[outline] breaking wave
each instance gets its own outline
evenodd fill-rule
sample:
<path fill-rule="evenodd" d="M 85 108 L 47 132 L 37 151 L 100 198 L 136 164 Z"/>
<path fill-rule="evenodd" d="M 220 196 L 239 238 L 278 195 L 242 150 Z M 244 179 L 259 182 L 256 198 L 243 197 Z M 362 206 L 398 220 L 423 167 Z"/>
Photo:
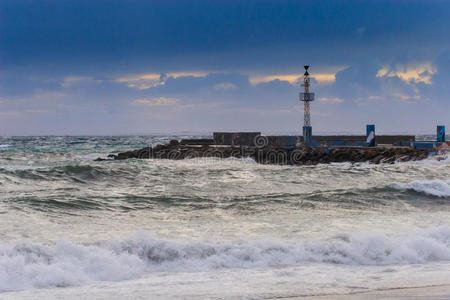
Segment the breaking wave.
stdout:
<path fill-rule="evenodd" d="M 63 240 L 51 245 L 29 242 L 23 242 L 16 245 L 0 245 L 0 291 L 82 285 L 94 281 L 119 281 L 138 278 L 152 272 L 204 271 L 231 268 L 250 268 L 294 266 L 310 263 L 358 265 L 389 265 L 423 263 L 439 261 L 450 261 L 450 226 L 440 226 L 402 236 L 392 236 L 376 233 L 370 233 L 354 235 L 342 235 L 328 240 L 292 242 L 272 241 L 234 242 L 194 242 L 171 240 L 153 237 L 145 232 L 141 232 L 132 238 L 121 241 L 109 241 L 92 244 L 77 244 Z"/>
<path fill-rule="evenodd" d="M 430 195 L 440 197 L 450 197 L 450 180 L 418 180 L 403 184 L 394 184 L 393 187 L 400 190 L 413 190 L 413 191 Z"/>
<path fill-rule="evenodd" d="M 56 180 L 67 179 L 71 180 L 75 178 L 86 180 L 98 180 L 118 178 L 127 178 L 132 179 L 139 172 L 131 167 L 114 169 L 107 166 L 74 164 L 67 164 L 69 165 L 55 166 L 15 166 L 13 167 L 0 165 L 0 174 L 11 175 L 18 179 L 52 180 Z"/>

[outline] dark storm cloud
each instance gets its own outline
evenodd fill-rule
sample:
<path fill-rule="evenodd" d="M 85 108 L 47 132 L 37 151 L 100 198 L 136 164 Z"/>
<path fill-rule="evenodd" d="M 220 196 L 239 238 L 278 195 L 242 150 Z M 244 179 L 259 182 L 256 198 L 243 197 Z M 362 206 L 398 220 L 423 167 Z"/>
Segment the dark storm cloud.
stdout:
<path fill-rule="evenodd" d="M 0 134 L 79 133 L 124 133 L 128 132 L 231 129 L 239 130 L 258 129 L 269 131 L 297 131 L 301 124 L 302 107 L 298 100 L 299 87 L 295 81 L 301 75 L 303 64 L 310 64 L 317 100 L 313 105 L 313 122 L 315 131 L 353 131 L 369 122 L 379 123 L 383 130 L 411 131 L 422 129 L 422 124 L 446 123 L 449 109 L 450 51 L 448 35 L 450 3 L 442 1 L 157 1 L 22 1 L 0 0 Z"/>
<path fill-rule="evenodd" d="M 298 55 L 309 55 L 308 59 L 317 64 L 323 62 L 336 64 L 336 59 L 340 58 L 339 64 L 347 63 L 354 57 L 365 57 L 364 51 L 374 50 L 366 55 L 388 57 L 391 50 L 404 51 L 414 45 L 420 55 L 429 55 L 430 42 L 448 44 L 445 34 L 445 26 L 449 26 L 448 15 L 449 4 L 441 1 L 424 2 L 420 1 L 324 1 L 317 2 L 307 1 L 14 1 L 2 0 L 0 6 L 1 56 L 5 65 L 43 64 L 59 70 L 68 65 L 78 69 L 80 64 L 94 72 L 95 63 L 117 72 L 129 66 L 172 70 L 180 67 L 217 69 L 245 67 L 255 69 L 273 68 L 275 64 L 289 65 L 298 60 Z"/>

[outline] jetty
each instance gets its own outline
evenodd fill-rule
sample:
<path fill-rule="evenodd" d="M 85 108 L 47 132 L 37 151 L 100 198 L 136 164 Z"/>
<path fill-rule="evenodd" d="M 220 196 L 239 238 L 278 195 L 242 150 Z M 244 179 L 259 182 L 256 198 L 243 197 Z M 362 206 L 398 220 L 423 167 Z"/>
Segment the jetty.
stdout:
<path fill-rule="evenodd" d="M 443 140 L 429 141 L 416 141 L 415 136 L 392 136 L 386 135 L 376 136 L 374 132 L 375 126 L 367 125 L 367 136 L 313 136 L 310 143 L 306 143 L 302 136 L 266 136 L 258 132 L 215 132 L 212 139 L 190 139 L 172 140 L 168 143 L 120 153 L 108 155 L 109 159 L 119 160 L 130 159 L 171 159 L 175 160 L 201 158 L 250 158 L 259 163 L 268 164 L 293 165 L 313 165 L 321 163 L 346 162 L 356 163 L 367 162 L 375 164 L 384 163 L 390 163 L 421 160 L 441 152 L 446 152 L 450 147 L 450 143 L 445 141 L 445 130 L 442 126 L 438 126 L 439 134 L 444 130 Z"/>
<path fill-rule="evenodd" d="M 259 132 L 214 132 L 212 138 L 202 139 L 190 139 L 172 140 L 166 144 L 161 144 L 151 147 L 109 155 L 109 159 L 120 160 L 133 158 L 138 159 L 189 159 L 205 157 L 216 158 L 253 158 L 256 162 L 265 164 L 312 165 L 320 163 L 347 162 L 357 163 L 362 162 L 368 162 L 376 164 L 400 162 L 424 159 L 439 152 L 448 151 L 450 143 L 446 142 L 445 129 L 443 125 L 437 126 L 437 133 L 436 140 L 430 141 L 416 141 L 415 135 L 384 135 L 376 136 L 374 124 L 366 125 L 366 135 L 356 135 L 316 136 L 312 134 L 311 118 L 310 114 L 311 104 L 315 98 L 315 94 L 310 91 L 310 81 L 309 66 L 304 66 L 305 71 L 302 83 L 304 91 L 299 94 L 299 99 L 304 105 L 304 117 L 303 136 L 271 136 L 263 135 Z"/>

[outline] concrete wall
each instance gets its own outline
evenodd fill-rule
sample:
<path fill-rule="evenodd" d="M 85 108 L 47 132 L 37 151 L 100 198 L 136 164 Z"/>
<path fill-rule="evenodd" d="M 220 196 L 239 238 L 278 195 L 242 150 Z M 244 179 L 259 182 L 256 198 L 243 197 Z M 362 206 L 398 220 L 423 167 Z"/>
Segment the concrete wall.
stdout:
<path fill-rule="evenodd" d="M 298 137 L 296 136 L 266 136 L 268 143 L 269 146 L 296 146 L 296 145 L 298 141 Z"/>
<path fill-rule="evenodd" d="M 397 142 L 414 142 L 415 140 L 415 136 L 403 135 L 377 135 L 375 139 L 377 144 L 394 144 Z"/>
<path fill-rule="evenodd" d="M 214 132 L 213 135 L 213 139 L 215 143 L 215 144 L 220 145 L 252 146 L 254 145 L 254 141 L 257 137 L 261 135 L 261 133 L 259 132 Z"/>
<path fill-rule="evenodd" d="M 358 142 L 362 143 L 366 142 L 366 136 L 352 135 L 346 135 L 348 136 L 340 135 L 334 136 L 313 136 L 313 141 L 316 142 L 326 143 L 330 145 L 351 145 Z M 407 135 L 376 135 L 375 138 L 376 144 L 390 144 L 407 145 L 411 142 L 415 142 L 415 136 Z"/>
<path fill-rule="evenodd" d="M 262 134 L 259 132 L 213 132 L 213 140 L 216 145 L 248 146 L 254 146 L 255 139 Z M 366 146 L 366 136 L 360 135 L 327 135 L 325 136 L 312 136 L 312 142 L 315 145 L 344 146 Z M 303 136 L 261 136 L 262 139 L 265 139 L 264 143 L 269 146 L 279 146 L 283 147 L 288 146 L 294 146 L 298 143 L 302 143 L 304 141 Z M 409 135 L 377 135 L 375 138 L 377 144 L 387 144 L 401 146 L 408 146 L 415 141 L 415 136 Z"/>

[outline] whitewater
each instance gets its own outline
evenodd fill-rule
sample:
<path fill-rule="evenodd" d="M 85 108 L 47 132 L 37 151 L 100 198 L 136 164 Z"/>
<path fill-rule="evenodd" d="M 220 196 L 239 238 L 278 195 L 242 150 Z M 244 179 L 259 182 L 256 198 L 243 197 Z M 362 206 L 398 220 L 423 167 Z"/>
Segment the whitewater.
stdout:
<path fill-rule="evenodd" d="M 371 291 L 438 286 L 450 292 L 450 158 L 434 157 L 421 161 L 379 165 L 340 163 L 298 167 L 256 164 L 252 159 L 200 158 L 176 161 L 160 160 L 93 161 L 98 157 L 106 158 L 108 154 L 163 143 L 182 136 L 147 136 L 93 137 L 2 137 L 0 143 L 0 299 L 75 299 L 84 298 L 107 299 L 140 298 L 273 298 L 315 296 L 350 295 Z"/>

